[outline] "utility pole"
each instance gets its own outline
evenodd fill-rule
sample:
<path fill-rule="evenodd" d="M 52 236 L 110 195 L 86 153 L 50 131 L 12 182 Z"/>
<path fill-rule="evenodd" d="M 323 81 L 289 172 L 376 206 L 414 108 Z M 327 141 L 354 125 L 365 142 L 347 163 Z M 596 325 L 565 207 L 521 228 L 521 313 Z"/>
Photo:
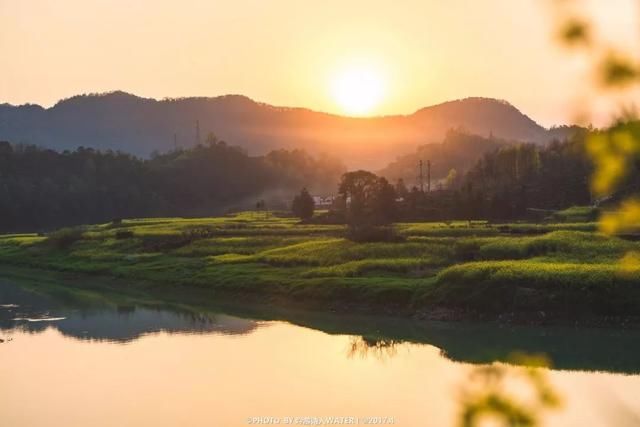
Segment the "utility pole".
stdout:
<path fill-rule="evenodd" d="M 200 127 L 199 120 L 196 120 L 196 145 L 200 145 Z"/>
<path fill-rule="evenodd" d="M 419 160 L 419 184 L 420 192 L 423 193 L 424 193 L 424 188 L 423 181 L 424 183 L 423 174 L 423 161 L 421 160 Z"/>
<path fill-rule="evenodd" d="M 429 160 L 427 160 L 427 190 L 430 194 L 431 188 L 431 161 Z"/>

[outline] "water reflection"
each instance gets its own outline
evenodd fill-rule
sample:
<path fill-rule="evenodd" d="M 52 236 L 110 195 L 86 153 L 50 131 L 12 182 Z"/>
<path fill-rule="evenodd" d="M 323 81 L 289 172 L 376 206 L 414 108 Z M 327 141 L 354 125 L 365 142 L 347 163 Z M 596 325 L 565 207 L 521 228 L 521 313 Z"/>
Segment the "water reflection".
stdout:
<path fill-rule="evenodd" d="M 439 349 L 447 359 L 483 365 L 497 361 L 512 363 L 511 356 L 515 350 L 530 354 L 544 353 L 552 360 L 556 369 L 640 373 L 640 330 L 584 329 L 565 327 L 535 327 L 472 323 L 455 323 L 416 321 L 386 318 L 382 316 L 343 316 L 275 307 L 202 305 L 211 299 L 195 295 L 191 303 L 179 305 L 169 302 L 178 300 L 177 296 L 166 296 L 152 301 L 132 299 L 119 294 L 106 296 L 103 292 L 94 292 L 61 286 L 18 283 L 0 279 L 0 338 L 15 329 L 36 333 L 53 327 L 66 336 L 86 340 L 102 340 L 118 342 L 129 342 L 147 334 L 162 332 L 190 334 L 216 333 L 234 335 L 247 334 L 275 319 L 333 334 L 353 336 L 343 354 L 350 358 L 372 358 L 387 360 L 396 357 L 400 343 L 429 344 Z M 179 299 L 185 299 L 189 296 L 182 290 Z"/>
<path fill-rule="evenodd" d="M 359 358 L 373 357 L 379 360 L 384 360 L 389 359 L 397 355 L 398 347 L 405 342 L 391 339 L 380 339 L 364 336 L 355 336 L 350 339 L 349 346 L 347 350 L 347 358 L 361 357 Z"/>
<path fill-rule="evenodd" d="M 504 414 L 501 425 L 638 425 L 640 375 L 530 368 L 531 361 L 513 359 L 512 352 L 520 347 L 533 348 L 554 358 L 553 354 L 564 356 L 564 369 L 586 366 L 592 369 L 638 368 L 631 345 L 623 347 L 639 336 L 636 331 L 574 330 L 566 328 L 531 328 L 402 321 L 377 317 L 324 315 L 308 312 L 221 311 L 195 303 L 178 306 L 167 297 L 151 300 L 138 297 L 89 292 L 89 286 L 71 290 L 66 287 L 0 284 L 0 339 L 8 340 L 0 345 L 0 424 L 15 426 L 50 425 L 54 426 L 177 425 L 246 426 L 248 416 L 322 416 L 391 417 L 398 426 L 437 426 L 474 425 L 486 415 Z M 579 354 L 591 338 L 590 357 Z M 561 395 L 563 407 L 554 407 Z M 284 318 L 290 322 L 266 322 Z M 521 366 L 499 363 L 501 359 Z"/>
<path fill-rule="evenodd" d="M 32 333 L 38 333 L 50 328 L 56 329 L 66 336 L 86 340 L 121 342 L 129 342 L 145 335 L 159 332 L 178 333 L 215 333 L 231 335 L 239 335 L 249 333 L 262 324 L 252 320 L 219 314 L 173 310 L 132 305 L 111 305 L 94 301 L 82 303 L 77 299 L 72 302 L 59 299 L 45 293 L 26 289 L 4 281 L 0 286 L 0 329 L 6 333 L 11 333 L 17 330 Z"/>

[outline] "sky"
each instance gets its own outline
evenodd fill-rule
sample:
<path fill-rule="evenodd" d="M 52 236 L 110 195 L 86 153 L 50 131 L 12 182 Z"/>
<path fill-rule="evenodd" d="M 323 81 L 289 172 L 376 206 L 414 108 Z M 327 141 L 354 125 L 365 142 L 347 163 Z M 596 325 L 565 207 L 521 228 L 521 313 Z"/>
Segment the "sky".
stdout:
<path fill-rule="evenodd" d="M 335 94 L 349 83 L 348 75 L 362 71 L 374 75 L 375 100 L 360 113 L 368 115 L 407 114 L 428 105 L 471 96 L 493 97 L 507 100 L 545 126 L 570 122 L 587 96 L 601 118 L 611 106 L 588 95 L 590 62 L 559 47 L 555 37 L 555 22 L 550 0 L 399 0 L 395 1 L 311 0 L 179 0 L 0 0 L 0 103 L 53 105 L 60 99 L 78 94 L 123 90 L 141 96 L 156 98 L 240 94 L 274 105 L 303 107 L 340 114 L 350 114 L 344 98 L 363 96 L 359 93 Z M 595 18 L 604 38 L 638 47 L 640 16 L 637 0 L 587 1 L 582 12 Z"/>

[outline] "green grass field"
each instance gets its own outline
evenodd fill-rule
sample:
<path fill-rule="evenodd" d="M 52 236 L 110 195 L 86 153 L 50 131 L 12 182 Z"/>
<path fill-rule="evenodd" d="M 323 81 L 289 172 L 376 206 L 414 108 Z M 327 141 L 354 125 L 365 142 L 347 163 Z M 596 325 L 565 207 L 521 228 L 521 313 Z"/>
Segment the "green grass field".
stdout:
<path fill-rule="evenodd" d="M 635 315 L 640 307 L 640 270 L 635 263 L 621 263 L 623 258 L 640 251 L 640 243 L 598 234 L 595 222 L 573 222 L 577 216 L 575 208 L 566 215 L 567 221 L 549 224 L 489 224 L 484 222 L 402 223 L 393 225 L 402 238 L 399 242 L 357 243 L 343 238 L 345 227 L 333 225 L 302 225 L 295 219 L 248 212 L 223 217 L 194 219 L 167 218 L 139 219 L 56 231 L 46 236 L 26 234 L 0 236 L 0 264 L 120 278 L 124 286 L 134 286 L 138 282 L 209 289 L 213 298 L 215 294 L 248 295 L 270 301 L 274 298 L 315 304 L 322 307 L 351 306 L 379 307 L 402 313 L 413 313 L 437 307 L 484 313 L 539 313 L 614 315 Z"/>

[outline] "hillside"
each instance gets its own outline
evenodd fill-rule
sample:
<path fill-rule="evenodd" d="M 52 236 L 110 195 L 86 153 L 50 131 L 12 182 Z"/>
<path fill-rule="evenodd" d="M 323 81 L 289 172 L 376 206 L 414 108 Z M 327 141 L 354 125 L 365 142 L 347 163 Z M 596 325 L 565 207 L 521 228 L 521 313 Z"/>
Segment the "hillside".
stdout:
<path fill-rule="evenodd" d="M 505 140 L 492 137 L 486 138 L 457 131 L 449 131 L 445 137 L 442 143 L 420 145 L 414 152 L 400 156 L 378 172 L 392 182 L 402 178 L 408 186 L 417 185 L 418 169 L 418 163 L 421 159 L 425 163 L 428 159 L 431 163 L 431 176 L 433 184 L 445 178 L 451 169 L 455 169 L 458 174 L 464 173 L 478 161 L 484 153 L 492 151 L 510 143 Z"/>
<path fill-rule="evenodd" d="M 640 269 L 635 267 L 620 275 L 619 261 L 627 252 L 640 250 L 640 243 L 596 233 L 596 223 L 516 224 L 490 224 L 485 222 L 397 223 L 392 226 L 402 239 L 394 242 L 372 242 L 364 244 L 344 239 L 344 225 L 301 224 L 297 219 L 243 212 L 222 217 L 134 219 L 56 231 L 45 236 L 30 234 L 0 236 L 0 263 L 3 269 L 18 267 L 37 268 L 49 277 L 51 271 L 63 271 L 69 276 L 89 274 L 93 283 L 98 278 L 119 278 L 121 282 L 111 282 L 114 287 L 139 292 L 159 292 L 179 289 L 180 296 L 195 289 L 202 301 L 220 300 L 226 296 L 241 302 L 253 299 L 264 305 L 286 304 L 332 311 L 367 311 L 377 314 L 432 316 L 446 319 L 475 318 L 519 319 L 534 321 L 557 319 L 575 325 L 578 320 L 598 319 L 619 322 L 635 319 L 640 308 Z"/>
<path fill-rule="evenodd" d="M 76 96 L 59 102 L 49 109 L 34 105 L 13 106 L 8 104 L 0 104 L 0 140 L 8 140 L 15 143 L 25 142 L 57 149 L 72 149 L 80 146 L 118 150 L 147 157 L 154 151 L 166 151 L 176 144 L 185 148 L 196 143 L 196 121 L 200 126 L 200 141 L 213 131 L 217 137 L 245 148 L 251 154 L 260 155 L 277 148 L 303 148 L 312 153 L 325 152 L 338 155 L 351 167 L 380 168 L 399 155 L 414 151 L 420 145 L 441 141 L 450 128 L 460 128 L 472 133 L 486 136 L 490 134 L 503 139 L 539 142 L 544 142 L 552 137 L 548 131 L 507 102 L 486 98 L 470 98 L 445 103 L 421 109 L 410 115 L 367 118 L 344 117 L 298 108 L 277 107 L 256 102 L 244 96 L 232 95 L 210 98 L 189 98 L 157 100 L 138 97 L 124 92 Z"/>

